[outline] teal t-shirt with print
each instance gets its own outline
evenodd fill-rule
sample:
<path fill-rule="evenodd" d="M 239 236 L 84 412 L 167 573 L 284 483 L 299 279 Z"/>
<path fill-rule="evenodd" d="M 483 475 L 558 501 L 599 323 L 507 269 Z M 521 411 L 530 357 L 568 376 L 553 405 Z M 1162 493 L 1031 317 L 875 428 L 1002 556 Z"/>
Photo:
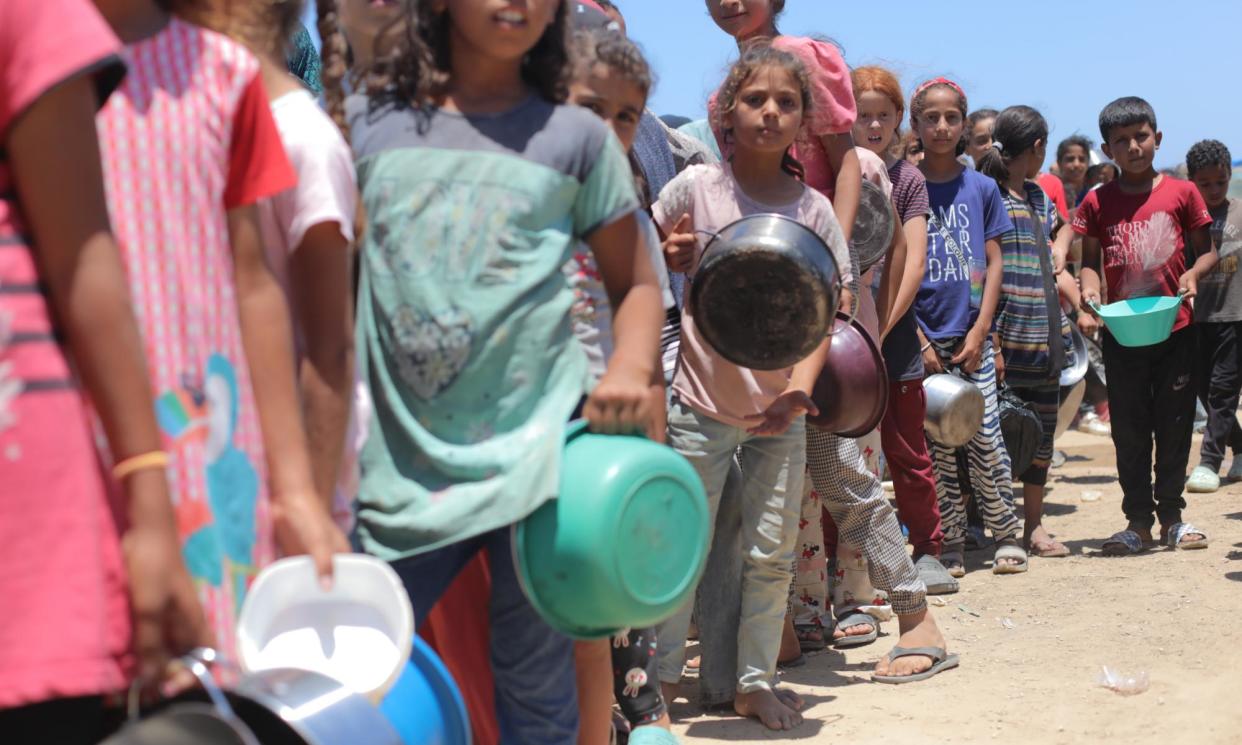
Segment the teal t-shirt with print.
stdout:
<path fill-rule="evenodd" d="M 563 429 L 589 384 L 585 357 L 572 336 L 570 317 L 573 295 L 561 271 L 578 241 L 637 208 L 630 167 L 611 131 L 591 112 L 534 98 L 503 114 L 479 116 L 397 107 L 373 108 L 356 96 L 347 107 L 368 226 L 362 248 L 357 334 L 360 363 L 374 402 L 374 415 L 362 453 L 358 524 L 364 549 L 389 560 L 442 547 L 521 520 L 557 494 Z"/>

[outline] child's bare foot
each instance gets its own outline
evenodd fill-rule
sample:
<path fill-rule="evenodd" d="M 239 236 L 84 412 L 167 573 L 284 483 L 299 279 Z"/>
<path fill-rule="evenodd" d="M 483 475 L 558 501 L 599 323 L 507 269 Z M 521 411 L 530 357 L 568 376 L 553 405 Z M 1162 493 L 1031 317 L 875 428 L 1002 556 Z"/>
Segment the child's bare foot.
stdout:
<path fill-rule="evenodd" d="M 1062 558 L 1070 555 L 1069 549 L 1050 535 L 1042 524 L 1037 524 L 1032 528 L 1027 530 L 1024 539 L 1024 544 L 1029 554 L 1043 558 Z"/>
<path fill-rule="evenodd" d="M 789 707 L 777 692 L 767 688 L 745 693 L 736 693 L 734 701 L 734 709 L 740 716 L 757 718 L 769 729 L 780 731 L 793 729 L 802 723 L 803 717 L 798 711 Z"/>
<path fill-rule="evenodd" d="M 930 611 L 925 609 L 922 613 L 898 617 L 901 634 L 895 646 L 907 649 L 931 647 L 947 650 L 947 644 Z M 933 666 L 933 659 L 923 655 L 906 656 L 890 661 L 887 655 L 876 664 L 875 673 L 882 676 L 907 677 L 927 671 Z"/>

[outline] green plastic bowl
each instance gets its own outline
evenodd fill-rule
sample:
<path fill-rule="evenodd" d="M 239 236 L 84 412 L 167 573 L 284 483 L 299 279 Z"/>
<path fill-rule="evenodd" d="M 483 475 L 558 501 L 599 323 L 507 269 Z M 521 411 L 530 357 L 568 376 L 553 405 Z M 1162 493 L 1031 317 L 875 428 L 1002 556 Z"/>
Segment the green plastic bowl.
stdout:
<path fill-rule="evenodd" d="M 1182 302 L 1182 296 L 1156 296 L 1127 299 L 1095 308 L 1111 334 L 1120 345 L 1130 347 L 1142 347 L 1161 343 L 1169 338 Z"/>
<path fill-rule="evenodd" d="M 584 421 L 571 424 L 564 450 L 559 495 L 515 526 L 515 563 L 522 586 L 532 605 L 553 628 L 576 639 L 607 638 L 627 628 L 652 626 L 668 618 L 692 596 L 706 562 L 709 538 L 708 509 L 704 488 L 692 465 L 670 448 L 636 436 L 590 434 Z"/>

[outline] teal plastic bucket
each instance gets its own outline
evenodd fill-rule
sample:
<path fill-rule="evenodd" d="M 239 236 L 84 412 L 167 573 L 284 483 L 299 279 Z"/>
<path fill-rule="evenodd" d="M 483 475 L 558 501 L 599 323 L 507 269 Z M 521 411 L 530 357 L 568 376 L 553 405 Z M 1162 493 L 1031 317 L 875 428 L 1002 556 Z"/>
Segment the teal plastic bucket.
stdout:
<path fill-rule="evenodd" d="M 1158 344 L 1166 340 L 1170 335 L 1182 302 L 1182 296 L 1156 296 L 1127 299 L 1095 308 L 1097 312 L 1116 341 L 1125 347 L 1140 347 Z"/>
<path fill-rule="evenodd" d="M 570 426 L 563 456 L 559 496 L 515 526 L 514 552 L 519 578 L 530 602 L 550 625 L 565 634 L 580 639 L 604 638 L 627 628 L 652 626 L 668 618 L 692 596 L 704 568 L 708 550 L 708 511 L 705 491 L 694 468 L 672 449 L 637 436 L 590 434 L 584 421 Z"/>
<path fill-rule="evenodd" d="M 473 737 L 465 704 L 458 687 L 445 666 L 428 644 L 415 635 L 410 660 L 396 683 L 381 703 L 380 710 L 397 731 L 405 745 L 470 745 Z"/>

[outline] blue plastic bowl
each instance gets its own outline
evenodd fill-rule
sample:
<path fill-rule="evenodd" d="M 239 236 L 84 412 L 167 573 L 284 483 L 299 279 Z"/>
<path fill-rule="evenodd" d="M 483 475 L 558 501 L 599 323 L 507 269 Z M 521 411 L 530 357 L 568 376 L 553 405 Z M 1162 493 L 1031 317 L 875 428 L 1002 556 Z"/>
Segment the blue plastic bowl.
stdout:
<path fill-rule="evenodd" d="M 1168 339 L 1176 320 L 1182 301 L 1182 296 L 1154 296 L 1127 299 L 1095 308 L 1108 330 L 1120 345 L 1130 347 L 1140 347 L 1158 344 Z"/>
<path fill-rule="evenodd" d="M 397 731 L 405 745 L 470 745 L 472 738 L 471 727 L 464 701 L 456 684 L 446 667 L 426 642 L 415 635 L 409 663 L 380 705 L 381 711 Z"/>

